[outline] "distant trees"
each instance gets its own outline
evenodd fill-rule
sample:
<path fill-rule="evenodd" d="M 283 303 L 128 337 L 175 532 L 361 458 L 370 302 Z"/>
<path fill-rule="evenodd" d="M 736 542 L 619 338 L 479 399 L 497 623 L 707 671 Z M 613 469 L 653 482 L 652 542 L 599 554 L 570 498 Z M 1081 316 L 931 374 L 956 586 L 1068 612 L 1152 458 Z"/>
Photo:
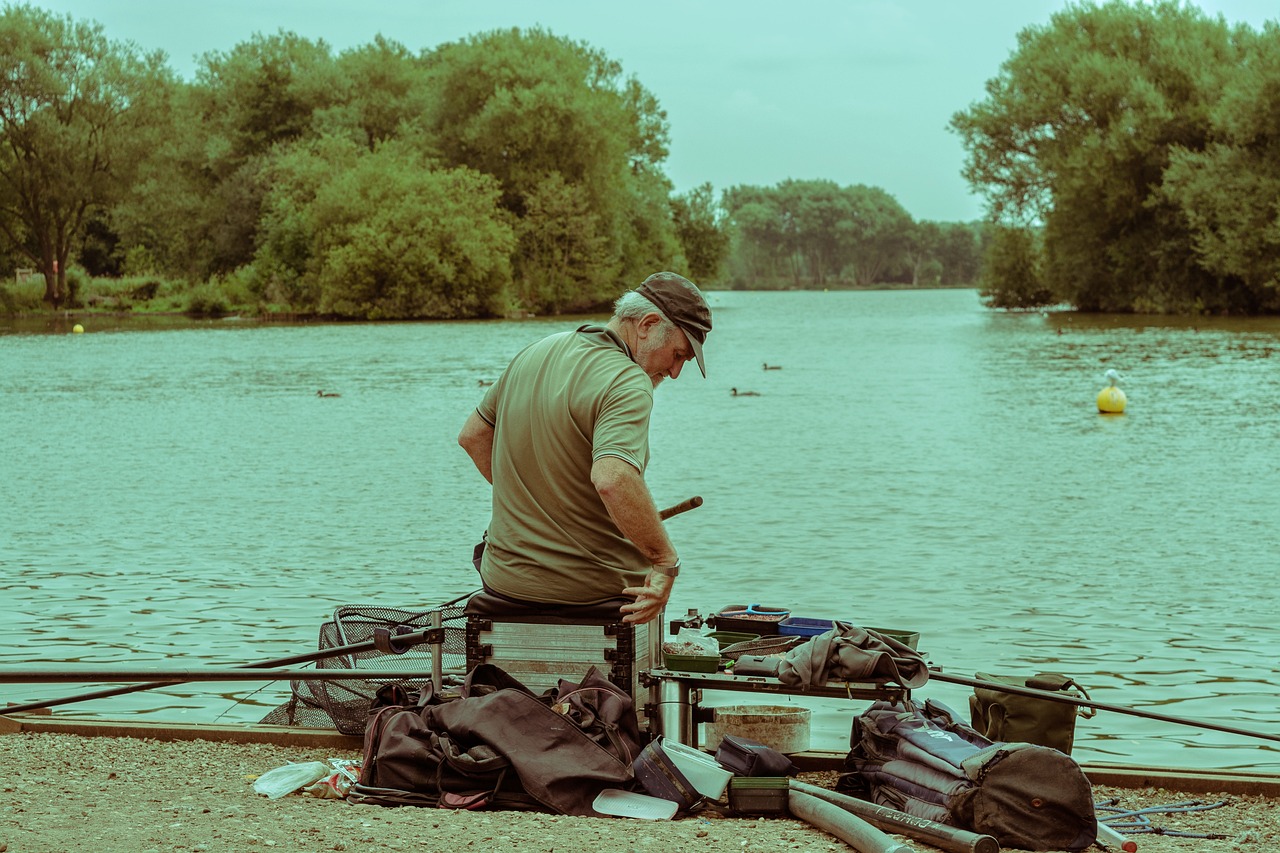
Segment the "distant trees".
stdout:
<path fill-rule="evenodd" d="M 1280 92 L 1280 32 L 1270 23 L 1260 35 L 1245 27 L 1233 28 L 1190 5 L 1171 1 L 1137 4 L 1115 1 L 1099 5 L 1070 5 L 1047 24 L 1020 32 L 1017 49 L 987 86 L 986 98 L 952 118 L 968 152 L 965 177 L 988 196 L 993 218 L 1006 226 L 1042 230 L 1042 237 L 1001 235 L 984 287 L 998 301 L 1063 301 L 1087 311 L 1198 312 L 1280 311 L 1280 214 L 1274 201 L 1280 185 L 1280 128 L 1272 109 Z M 1029 287 L 1025 265 L 1008 261 L 1034 245 L 1041 284 Z"/>
<path fill-rule="evenodd" d="M 722 195 L 731 237 L 729 276 L 736 286 L 839 286 L 846 281 L 863 288 L 882 283 L 902 283 L 917 286 L 973 284 L 981 260 L 981 227 L 956 223 L 915 222 L 893 197 L 880 188 L 861 185 L 845 187 L 823 180 L 797 181 L 787 180 L 774 187 L 736 186 Z"/>
<path fill-rule="evenodd" d="M 686 273 L 706 286 L 775 287 L 963 284 L 974 281 L 983 233 L 976 225 L 916 222 L 884 189 L 793 179 L 772 187 L 735 187 L 719 196 L 709 183 L 677 195 L 663 170 L 669 146 L 667 117 L 651 92 L 600 51 L 539 29 L 492 31 L 416 53 L 385 37 L 336 55 L 327 44 L 282 31 L 204 55 L 190 83 L 173 76 L 160 54 L 142 56 L 133 45 L 108 42 L 97 24 L 79 23 L 27 6 L 4 6 L 0 25 L 0 267 L 18 254 L 44 273 L 49 306 L 73 305 L 67 270 L 76 261 L 92 274 L 146 276 L 187 282 L 186 307 L 194 312 L 249 307 L 265 312 L 319 313 L 356 318 L 443 318 L 582 311 L 607 305 L 622 285 L 662 268 Z M 137 292 L 154 294 L 161 285 L 153 280 Z"/>

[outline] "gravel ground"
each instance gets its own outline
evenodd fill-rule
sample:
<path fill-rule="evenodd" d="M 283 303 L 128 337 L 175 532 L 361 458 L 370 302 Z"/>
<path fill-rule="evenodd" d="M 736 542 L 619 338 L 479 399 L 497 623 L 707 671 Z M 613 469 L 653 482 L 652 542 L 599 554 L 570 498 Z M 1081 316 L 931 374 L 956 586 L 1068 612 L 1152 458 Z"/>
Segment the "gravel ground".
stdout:
<path fill-rule="evenodd" d="M 22 733 L 0 736 L 0 853 L 147 853 L 163 851 L 327 851 L 331 850 L 498 851 L 715 851 L 732 853 L 773 850 L 838 851 L 851 849 L 838 839 L 796 820 L 723 817 L 711 811 L 685 819 L 659 822 L 612 818 L 581 818 L 517 812 L 468 812 L 409 808 L 389 809 L 296 795 L 270 800 L 252 791 L 252 778 L 285 763 L 358 757 L 356 753 L 332 754 L 311 748 Z M 1097 787 L 1095 800 L 1115 797 L 1128 809 L 1196 800 L 1208 803 L 1226 800 L 1226 806 L 1202 812 L 1153 818 L 1154 824 L 1170 830 L 1223 834 L 1224 840 L 1207 840 L 1147 834 L 1136 836 L 1141 853 L 1270 853 L 1280 850 L 1280 811 L 1274 798 L 1179 793 L 1160 789 L 1128 790 Z M 832 788 L 835 774 L 802 774 L 804 781 Z M 936 853 L 938 848 L 900 837 L 919 853 Z"/>

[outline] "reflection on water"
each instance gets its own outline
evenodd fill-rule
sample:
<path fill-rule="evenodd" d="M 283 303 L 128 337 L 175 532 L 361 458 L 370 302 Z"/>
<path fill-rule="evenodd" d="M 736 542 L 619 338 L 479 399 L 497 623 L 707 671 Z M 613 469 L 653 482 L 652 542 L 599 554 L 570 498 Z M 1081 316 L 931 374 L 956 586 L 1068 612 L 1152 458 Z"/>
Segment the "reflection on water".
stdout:
<path fill-rule="evenodd" d="M 921 651 L 949 673 L 1068 672 L 1101 701 L 1277 734 L 1276 683 L 1280 638 L 1270 586 L 1280 562 L 1273 525 L 1279 516 L 1280 321 L 988 313 L 971 290 L 879 293 L 716 293 L 706 381 L 689 374 L 658 391 L 649 482 L 660 506 L 700 493 L 706 505 L 668 522 L 685 566 L 669 613 L 710 612 L 747 597 L 809 615 L 921 631 Z M 0 663 L 231 664 L 314 649 L 320 623 L 342 604 L 430 605 L 475 587 L 468 556 L 487 519 L 487 488 L 454 441 L 465 414 L 519 346 L 581 318 L 532 321 L 263 327 L 239 321 L 139 329 L 93 320 L 84 336 L 17 326 L 0 335 L 0 597 Z M 1197 767 L 1280 767 L 1275 743 L 1105 713 L 1079 724 L 1076 753 L 1082 758 Z M 74 706 L 103 715 L 178 720 L 255 720 L 282 699 L 287 686 L 183 685 Z M 818 701 L 815 744 L 843 749 L 855 706 Z M 1110 366 L 1125 376 L 1127 414 L 1101 417 L 1093 403 Z M 77 693 L 67 685 L 0 685 L 0 702 Z M 966 710 L 968 689 L 935 681 L 918 693 Z M 761 396 L 732 397 L 733 386 Z"/>

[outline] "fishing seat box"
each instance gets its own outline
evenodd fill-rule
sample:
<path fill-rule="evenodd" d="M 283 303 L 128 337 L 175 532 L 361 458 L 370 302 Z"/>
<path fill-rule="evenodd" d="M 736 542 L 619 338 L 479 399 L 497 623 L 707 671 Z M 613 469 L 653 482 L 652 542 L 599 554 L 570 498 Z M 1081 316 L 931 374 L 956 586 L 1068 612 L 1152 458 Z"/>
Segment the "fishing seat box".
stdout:
<path fill-rule="evenodd" d="M 644 722 L 649 689 L 641 687 L 640 676 L 650 668 L 649 629 L 659 621 L 637 626 L 622 621 L 618 607 L 630 600 L 619 600 L 591 606 L 556 606 L 512 602 L 479 592 L 470 598 L 465 606 L 467 671 L 484 662 L 496 665 L 538 694 L 556 686 L 561 677 L 577 681 L 594 665 L 614 684 L 632 696 L 638 718 Z"/>

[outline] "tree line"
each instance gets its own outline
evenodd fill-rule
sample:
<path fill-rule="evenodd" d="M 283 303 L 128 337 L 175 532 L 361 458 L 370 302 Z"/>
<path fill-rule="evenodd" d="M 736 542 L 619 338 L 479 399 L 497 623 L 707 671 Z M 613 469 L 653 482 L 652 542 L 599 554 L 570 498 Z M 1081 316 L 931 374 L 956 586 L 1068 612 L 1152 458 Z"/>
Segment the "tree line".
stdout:
<path fill-rule="evenodd" d="M 976 260 L 931 262 L 951 228 L 913 221 L 883 190 L 791 181 L 774 188 L 735 187 L 718 198 L 709 183 L 680 195 L 662 170 L 669 144 L 667 116 L 651 93 L 598 49 L 539 30 L 496 30 L 416 53 L 386 38 L 336 54 L 325 44 L 282 31 L 202 56 L 192 82 L 177 78 L 162 55 L 108 39 L 99 24 L 58 16 L 29 5 L 8 5 L 0 20 L 0 273 L 27 262 L 45 277 L 45 302 L 54 307 L 75 304 L 76 266 L 98 276 L 162 277 L 189 282 L 192 309 L 214 311 L 228 299 L 261 309 L 365 318 L 444 318 L 564 312 L 600 307 L 616 294 L 619 282 L 640 280 L 655 269 L 678 269 L 705 283 L 729 282 L 732 287 L 826 284 L 851 269 L 864 284 L 885 273 L 923 282 L 976 277 Z"/>
<path fill-rule="evenodd" d="M 1280 311 L 1280 111 L 1280 25 L 1268 22 L 1261 32 L 1208 16 L 1194 5 L 1167 0 L 1132 4 L 1114 0 L 1101 5 L 1070 4 L 1044 25 L 1023 29 L 1017 48 L 986 87 L 986 96 L 951 120 L 968 150 L 964 176 L 987 196 L 994 224 L 982 290 L 989 304 L 1004 307 L 1032 307 L 1062 302 L 1084 311 L 1180 313 L 1270 313 Z"/>
<path fill-rule="evenodd" d="M 366 318 L 445 318 L 596 310 L 625 283 L 660 268 L 676 269 L 705 284 L 743 288 L 980 284 L 988 305 L 1015 308 L 1064 303 L 1083 311 L 1262 313 L 1280 311 L 1280 124 L 1270 105 L 1280 99 L 1280 25 L 1235 26 L 1176 0 L 1141 3 L 1070 4 L 1044 25 L 1027 27 L 981 99 L 951 118 L 966 151 L 964 176 L 989 202 L 985 223 L 917 222 L 882 188 L 810 179 L 676 193 L 664 170 L 669 144 L 668 118 L 651 92 L 601 51 L 542 30 L 496 30 L 417 52 L 385 38 L 336 54 L 325 44 L 282 31 L 204 55 L 191 82 L 177 78 L 162 55 L 107 39 L 100 26 L 17 4 L 0 11 L 0 274 L 28 265 L 43 275 L 45 302 L 54 307 L 75 304 L 73 269 L 106 276 L 154 276 L 185 282 L 193 309 L 215 311 L 226 301 L 270 311 Z"/>

